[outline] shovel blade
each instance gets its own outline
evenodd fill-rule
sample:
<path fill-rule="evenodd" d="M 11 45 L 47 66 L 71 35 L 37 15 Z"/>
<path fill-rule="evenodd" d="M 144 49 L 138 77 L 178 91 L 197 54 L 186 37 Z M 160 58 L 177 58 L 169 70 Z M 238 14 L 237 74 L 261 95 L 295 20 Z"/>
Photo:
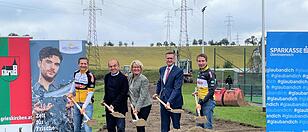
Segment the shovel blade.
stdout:
<path fill-rule="evenodd" d="M 203 116 L 197 116 L 196 118 L 196 122 L 199 123 L 207 123 L 207 119 Z"/>
<path fill-rule="evenodd" d="M 111 115 L 118 118 L 125 118 L 125 117 L 122 113 L 116 112 L 112 112 Z"/>
<path fill-rule="evenodd" d="M 140 120 L 136 120 L 135 123 L 136 126 L 145 126 L 146 125 L 146 121 L 143 119 L 138 119 Z"/>
<path fill-rule="evenodd" d="M 193 127 L 189 129 L 188 128 L 188 132 L 204 132 L 205 131 L 202 127 L 196 126 Z"/>
<path fill-rule="evenodd" d="M 97 126 L 97 121 L 92 119 L 90 120 L 89 120 L 85 123 L 89 126 L 92 127 Z"/>
<path fill-rule="evenodd" d="M 170 112 L 175 113 L 184 113 L 184 110 L 180 109 L 173 109 L 171 110 L 170 111 Z"/>

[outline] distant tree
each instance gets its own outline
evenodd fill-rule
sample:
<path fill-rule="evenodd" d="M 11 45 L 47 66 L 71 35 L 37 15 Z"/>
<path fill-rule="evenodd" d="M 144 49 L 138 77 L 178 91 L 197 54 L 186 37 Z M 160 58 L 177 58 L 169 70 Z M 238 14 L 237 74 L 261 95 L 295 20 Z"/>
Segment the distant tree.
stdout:
<path fill-rule="evenodd" d="M 259 39 L 261 40 L 257 43 L 260 45 L 262 44 L 262 38 Z M 265 40 L 266 42 L 266 37 L 264 38 Z"/>
<path fill-rule="evenodd" d="M 107 46 L 110 46 L 111 47 L 115 45 L 113 43 L 109 41 L 107 44 Z"/>
<path fill-rule="evenodd" d="M 170 46 L 176 46 L 176 44 L 174 42 L 170 42 Z"/>
<path fill-rule="evenodd" d="M 133 48 L 134 45 L 134 41 L 133 40 L 131 44 Z"/>
<path fill-rule="evenodd" d="M 19 36 L 19 35 L 15 33 L 11 33 L 7 36 Z"/>
<path fill-rule="evenodd" d="M 128 45 L 128 43 L 125 42 L 124 45 L 126 48 Z"/>
<path fill-rule="evenodd" d="M 206 43 L 204 40 L 203 45 L 207 45 L 207 41 Z"/>
<path fill-rule="evenodd" d="M 161 47 L 162 45 L 162 43 L 158 42 L 156 44 L 157 47 Z"/>
<path fill-rule="evenodd" d="M 207 44 L 211 45 L 215 45 L 214 41 L 212 40 L 211 40 L 207 42 L 209 43 Z"/>
<path fill-rule="evenodd" d="M 220 41 L 221 45 L 229 45 L 229 41 L 225 38 Z"/>
<path fill-rule="evenodd" d="M 250 36 L 252 37 L 248 38 L 244 41 L 246 45 L 247 44 L 257 45 L 259 41 L 258 40 L 255 36 Z"/>
<path fill-rule="evenodd" d="M 103 46 L 107 46 L 107 44 L 108 43 L 104 42 Z"/>
<path fill-rule="evenodd" d="M 191 45 L 188 43 L 185 45 L 188 47 Z"/>
<path fill-rule="evenodd" d="M 192 45 L 198 45 L 198 43 L 196 39 L 194 39 Z"/>
<path fill-rule="evenodd" d="M 122 41 L 119 41 L 119 47 L 122 47 L 123 44 Z"/>
<path fill-rule="evenodd" d="M 166 47 L 170 46 L 169 45 L 167 41 L 164 41 L 163 45 Z"/>
<path fill-rule="evenodd" d="M 236 43 L 234 42 L 232 42 L 231 45 L 236 45 Z"/>
<path fill-rule="evenodd" d="M 220 40 L 219 42 L 217 41 L 216 40 L 215 45 L 221 46 L 222 44 L 222 42 Z"/>
<path fill-rule="evenodd" d="M 154 43 L 151 43 L 150 46 L 153 47 L 154 45 Z"/>
<path fill-rule="evenodd" d="M 198 42 L 198 43 L 201 47 L 203 40 L 201 39 L 199 39 Z"/>
<path fill-rule="evenodd" d="M 93 45 L 92 42 L 88 42 L 86 43 L 88 46 L 92 46 Z"/>

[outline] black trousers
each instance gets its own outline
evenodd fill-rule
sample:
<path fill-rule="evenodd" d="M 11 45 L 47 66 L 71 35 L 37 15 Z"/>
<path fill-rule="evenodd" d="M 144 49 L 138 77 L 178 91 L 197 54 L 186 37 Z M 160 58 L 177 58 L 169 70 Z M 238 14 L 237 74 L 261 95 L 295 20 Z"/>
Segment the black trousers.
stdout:
<path fill-rule="evenodd" d="M 141 119 L 147 120 L 148 116 L 149 116 L 152 105 L 151 105 L 141 108 L 137 115 L 138 115 L 138 118 Z M 145 126 L 142 126 L 138 127 L 137 125 L 136 129 L 137 127 L 137 132 L 145 132 Z M 131 109 L 132 118 L 135 120 L 136 119 L 134 115 L 132 110 Z"/>

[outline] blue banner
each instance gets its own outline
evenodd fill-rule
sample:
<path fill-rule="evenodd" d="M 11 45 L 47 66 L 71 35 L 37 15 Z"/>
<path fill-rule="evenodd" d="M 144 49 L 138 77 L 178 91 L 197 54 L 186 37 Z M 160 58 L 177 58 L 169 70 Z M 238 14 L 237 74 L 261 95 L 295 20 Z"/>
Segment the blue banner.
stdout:
<path fill-rule="evenodd" d="M 308 71 L 307 61 L 308 59 L 308 32 L 267 32 L 266 59 L 266 113 L 267 131 L 308 131 Z"/>

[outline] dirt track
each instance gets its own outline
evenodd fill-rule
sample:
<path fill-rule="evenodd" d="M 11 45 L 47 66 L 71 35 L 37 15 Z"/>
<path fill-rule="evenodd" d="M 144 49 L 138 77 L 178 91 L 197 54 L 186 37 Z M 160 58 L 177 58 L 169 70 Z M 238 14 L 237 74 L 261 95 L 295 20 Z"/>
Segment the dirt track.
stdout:
<path fill-rule="evenodd" d="M 265 131 L 265 128 L 258 128 L 251 126 L 238 123 L 229 121 L 219 120 L 215 120 L 214 123 L 214 129 L 212 130 L 207 130 L 195 127 L 195 115 L 189 112 L 185 111 L 186 112 L 182 114 L 181 119 L 181 130 L 179 130 L 183 132 L 192 131 L 207 131 L 228 132 L 245 132 L 249 131 L 254 132 L 261 132 Z M 156 99 L 155 101 L 154 99 L 150 115 L 147 122 L 146 129 L 147 132 L 159 132 L 160 130 L 160 120 L 159 103 Z M 133 132 L 137 131 L 135 126 L 131 121 L 131 116 L 130 111 L 126 113 L 126 131 L 129 132 Z M 153 95 L 155 86 L 154 88 L 153 85 L 150 89 L 151 93 L 151 95 Z M 103 131 L 108 131 L 105 129 L 103 129 Z M 171 131 L 172 129 L 172 124 L 171 126 Z"/>

